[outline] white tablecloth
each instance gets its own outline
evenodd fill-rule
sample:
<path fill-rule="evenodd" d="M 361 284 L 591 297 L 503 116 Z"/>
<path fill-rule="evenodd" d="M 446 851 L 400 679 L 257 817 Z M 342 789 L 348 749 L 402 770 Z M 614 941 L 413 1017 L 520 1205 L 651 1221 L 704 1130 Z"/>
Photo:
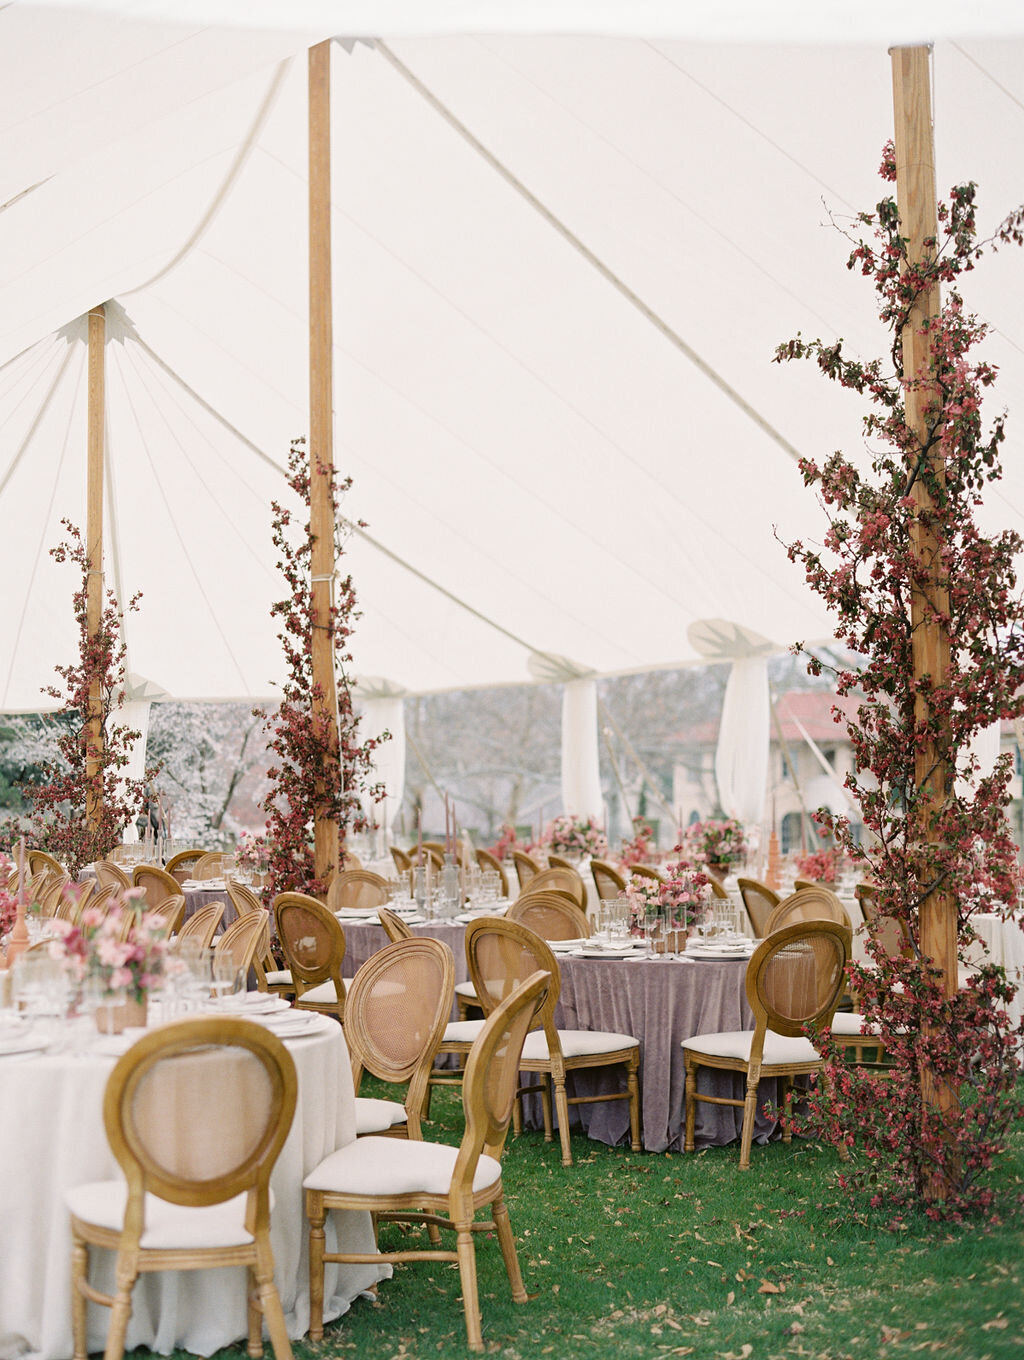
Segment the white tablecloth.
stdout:
<path fill-rule="evenodd" d="M 118 1177 L 119 1171 L 108 1147 L 102 1120 L 102 1097 L 114 1056 L 51 1054 L 0 1057 L 0 1334 L 17 1333 L 48 1360 L 72 1356 L 70 1305 L 70 1232 L 64 1190 L 81 1183 Z M 302 1178 L 330 1152 L 355 1138 L 355 1123 L 350 1064 L 341 1028 L 329 1020 L 320 1034 L 287 1042 L 298 1072 L 298 1102 L 291 1131 L 273 1172 L 272 1240 L 276 1277 L 291 1337 L 298 1338 L 308 1330 L 308 1268 Z M 126 1349 L 142 1346 L 164 1354 L 178 1347 L 203 1356 L 246 1336 L 246 1284 L 244 1268 L 144 1274 L 135 1285 Z M 370 1266 L 327 1266 L 325 1318 L 341 1316 L 355 1296 L 391 1270 Z M 374 1240 L 368 1214 L 346 1214 L 341 1225 L 348 1250 L 372 1252 Z M 89 1352 L 103 1351 L 110 1314 L 108 1309 L 89 1305 Z M 91 1280 L 104 1290 L 113 1288 L 113 1253 L 92 1250 Z"/>

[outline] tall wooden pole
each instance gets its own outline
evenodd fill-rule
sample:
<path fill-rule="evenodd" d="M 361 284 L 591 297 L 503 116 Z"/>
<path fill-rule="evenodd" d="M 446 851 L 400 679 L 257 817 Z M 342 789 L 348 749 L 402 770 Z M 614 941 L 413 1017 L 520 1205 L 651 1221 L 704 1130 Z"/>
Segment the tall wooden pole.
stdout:
<path fill-rule="evenodd" d="M 908 241 L 908 262 L 917 263 L 931 256 L 937 232 L 936 199 L 928 47 L 911 47 L 892 49 L 897 189 L 902 234 Z M 947 684 L 952 649 L 948 632 L 936 618 L 936 613 L 948 617 L 949 599 L 941 564 L 942 532 L 940 523 L 920 524 L 920 511 L 929 516 L 934 506 L 924 476 L 918 476 L 911 492 L 918 508 L 911 530 L 911 545 L 924 579 L 911 595 L 912 655 L 915 681 L 929 675 L 935 688 Z M 906 389 L 904 412 L 922 450 L 930 440 L 926 412 L 933 391 L 926 381 L 931 367 L 930 339 L 925 326 L 941 309 L 937 282 L 918 297 L 902 335 L 904 381 L 925 378 L 923 385 Z M 946 996 L 957 992 L 957 904 L 948 892 L 934 892 L 921 904 L 919 934 L 922 956 L 940 971 Z M 920 792 L 917 833 L 924 841 L 936 841 L 935 818 L 948 798 L 954 774 L 947 761 L 940 759 L 933 740 L 920 745 L 915 755 L 915 781 Z M 956 1103 L 956 1092 L 938 1085 L 927 1070 L 922 1073 L 922 1099 L 940 1112 L 952 1110 Z M 914 715 L 919 722 L 929 720 L 929 698 L 918 690 Z M 942 484 L 943 468 L 937 455 L 928 462 L 929 478 Z"/>
<path fill-rule="evenodd" d="M 308 60 L 309 109 L 309 162 L 310 478 L 311 495 L 310 522 L 314 541 L 312 557 L 312 630 L 313 718 L 324 725 L 333 744 L 331 758 L 338 760 L 337 701 L 332 640 L 328 632 L 335 565 L 335 532 L 332 490 L 333 466 L 333 362 L 331 252 L 330 119 L 330 40 L 310 48 Z M 319 808 L 314 821 L 315 870 L 317 878 L 330 879 L 338 862 L 339 828 L 337 821 L 322 815 Z M 323 794 L 323 784 L 314 793 Z"/>
<path fill-rule="evenodd" d="M 103 526 L 105 415 L 105 310 L 102 304 L 89 311 L 88 318 L 87 480 L 87 510 L 86 547 L 89 565 L 87 593 L 87 632 L 90 643 L 99 632 L 103 606 Z M 94 788 L 92 782 L 100 766 L 103 742 L 102 703 L 101 681 L 96 677 L 90 686 L 88 730 L 86 817 L 90 831 L 98 831 L 102 812 L 102 791 Z"/>

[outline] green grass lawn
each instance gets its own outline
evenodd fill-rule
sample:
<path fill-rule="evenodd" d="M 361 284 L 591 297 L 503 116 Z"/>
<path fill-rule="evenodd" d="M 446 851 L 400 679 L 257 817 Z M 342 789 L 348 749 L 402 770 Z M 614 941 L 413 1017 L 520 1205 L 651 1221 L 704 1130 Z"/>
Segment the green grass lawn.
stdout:
<path fill-rule="evenodd" d="M 496 1240 L 480 1237 L 477 1246 L 484 1339 L 489 1353 L 509 1358 L 698 1356 L 736 1360 L 805 1357 L 941 1356 L 975 1359 L 1024 1356 L 1024 1306 L 1022 1302 L 1024 1134 L 1017 1133 L 997 1172 L 1001 1222 L 948 1229 L 920 1217 L 896 1235 L 885 1228 L 890 1214 L 857 1212 L 836 1185 L 837 1160 L 832 1150 L 802 1141 L 754 1149 L 750 1172 L 737 1172 L 738 1148 L 708 1149 L 696 1155 L 639 1155 L 574 1138 L 575 1166 L 561 1168 L 558 1144 L 545 1144 L 539 1132 L 509 1139 L 504 1170 L 507 1197 L 530 1303 L 512 1304 Z M 397 1267 L 394 1279 L 381 1284 L 378 1300 L 361 1299 L 327 1330 L 322 1344 L 297 1344 L 296 1357 L 357 1355 L 363 1360 L 416 1360 L 427 1356 L 467 1354 L 456 1266 L 419 1262 Z M 430 1139 L 457 1142 L 462 1113 L 450 1093 L 435 1097 Z M 384 1227 L 381 1242 L 396 1242 L 400 1229 Z"/>

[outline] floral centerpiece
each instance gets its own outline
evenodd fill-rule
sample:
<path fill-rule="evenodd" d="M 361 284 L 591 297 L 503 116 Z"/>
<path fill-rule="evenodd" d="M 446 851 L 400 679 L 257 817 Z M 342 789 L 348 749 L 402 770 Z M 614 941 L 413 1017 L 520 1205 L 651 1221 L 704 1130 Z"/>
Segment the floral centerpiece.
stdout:
<path fill-rule="evenodd" d="M 508 823 L 502 823 L 500 834 L 496 842 L 486 849 L 499 860 L 503 860 L 515 850 L 524 848 L 524 843 L 519 841 L 515 827 Z"/>
<path fill-rule="evenodd" d="M 836 849 L 825 849 L 795 859 L 795 867 L 800 878 L 826 884 L 835 885 L 843 859 L 842 851 Z"/>
<path fill-rule="evenodd" d="M 265 834 L 254 834 L 243 830 L 238 837 L 234 853 L 235 863 L 240 868 L 250 870 L 255 873 L 262 873 L 266 871 L 271 851 L 270 838 Z"/>
<path fill-rule="evenodd" d="M 650 911 L 657 911 L 666 931 L 686 932 L 703 910 L 709 898 L 710 880 L 700 867 L 689 860 L 682 858 L 666 863 L 663 880 L 631 875 L 627 881 L 626 892 L 634 927 L 642 927 Z"/>
<path fill-rule="evenodd" d="M 542 842 L 550 853 L 567 856 L 603 858 L 607 851 L 607 840 L 604 830 L 590 818 L 580 818 L 566 814 L 554 818 L 547 827 Z"/>
<path fill-rule="evenodd" d="M 712 869 L 725 872 L 746 853 L 747 846 L 742 824 L 733 819 L 709 819 L 694 824 L 688 828 L 684 840 L 684 845 L 689 857 L 698 862 L 705 863 Z"/>
<path fill-rule="evenodd" d="M 86 906 L 77 924 L 59 920 L 53 922 L 57 936 L 50 945 L 52 955 L 64 961 L 74 979 L 83 985 L 90 979 L 96 980 L 104 998 L 123 997 L 131 1006 L 124 1020 L 130 1022 L 134 1014 L 139 1023 L 144 1023 L 144 1011 L 150 988 L 162 977 L 167 948 L 165 919 L 155 913 L 143 913 L 144 890 L 131 888 L 116 897 L 109 909 Z M 126 927 L 127 917 L 134 918 L 131 927 Z"/>
<path fill-rule="evenodd" d="M 649 863 L 654 853 L 653 842 L 654 834 L 653 829 L 640 817 L 634 817 L 633 822 L 633 838 L 623 842 L 618 858 L 623 868 L 628 869 L 636 864 Z"/>
<path fill-rule="evenodd" d="M 12 893 L 7 890 L 6 886 L 0 886 L 0 941 L 13 929 L 17 916 L 17 893 Z M 13 861 L 4 853 L 0 851 L 0 882 L 4 885 L 8 882 L 13 871 Z"/>

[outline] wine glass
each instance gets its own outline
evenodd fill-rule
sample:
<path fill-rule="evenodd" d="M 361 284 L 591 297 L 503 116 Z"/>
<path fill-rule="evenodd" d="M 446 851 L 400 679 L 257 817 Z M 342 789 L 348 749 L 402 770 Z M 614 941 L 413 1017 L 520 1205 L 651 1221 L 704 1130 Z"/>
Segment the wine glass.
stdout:
<path fill-rule="evenodd" d="M 215 953 L 213 957 L 211 986 L 214 997 L 219 1001 L 223 1002 L 239 995 L 244 989 L 244 978 L 242 970 L 230 955 Z"/>

